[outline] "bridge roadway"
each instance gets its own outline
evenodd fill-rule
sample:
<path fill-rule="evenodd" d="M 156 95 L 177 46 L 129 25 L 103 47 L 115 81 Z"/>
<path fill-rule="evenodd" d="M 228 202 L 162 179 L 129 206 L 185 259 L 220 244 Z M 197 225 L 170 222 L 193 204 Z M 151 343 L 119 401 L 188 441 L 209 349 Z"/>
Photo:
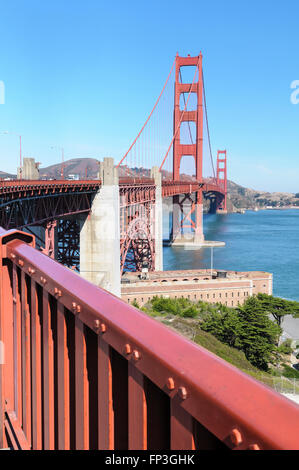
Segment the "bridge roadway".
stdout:
<path fill-rule="evenodd" d="M 48 181 L 38 180 L 15 180 L 11 181 L 0 181 L 0 225 L 6 229 L 23 227 L 51 219 L 90 211 L 92 197 L 101 187 L 101 180 L 81 180 L 77 181 L 63 180 L 52 180 Z M 184 181 L 162 180 L 162 198 L 191 193 L 202 190 L 204 194 L 211 193 L 223 195 L 222 188 L 211 180 L 195 181 Z M 142 203 L 150 201 L 154 202 L 155 194 L 153 190 L 155 186 L 153 179 L 149 178 L 138 179 L 128 178 L 120 178 L 119 185 L 121 194 L 130 193 L 127 204 Z M 32 204 L 33 200 L 37 204 Z"/>
<path fill-rule="evenodd" d="M 24 180 L 0 181 L 0 226 L 7 228 L 21 228 L 38 223 L 42 223 L 50 219 L 87 212 L 91 209 L 92 198 L 102 186 L 101 180 L 80 180 L 76 181 L 66 180 Z M 194 181 L 184 181 L 162 180 L 162 198 L 192 193 L 201 190 L 204 194 L 213 193 L 223 197 L 223 189 L 215 181 L 207 179 L 202 182 Z M 155 201 L 155 184 L 153 179 L 149 178 L 138 179 L 130 178 L 119 178 L 120 194 L 131 194 L 126 199 L 126 205 Z"/>

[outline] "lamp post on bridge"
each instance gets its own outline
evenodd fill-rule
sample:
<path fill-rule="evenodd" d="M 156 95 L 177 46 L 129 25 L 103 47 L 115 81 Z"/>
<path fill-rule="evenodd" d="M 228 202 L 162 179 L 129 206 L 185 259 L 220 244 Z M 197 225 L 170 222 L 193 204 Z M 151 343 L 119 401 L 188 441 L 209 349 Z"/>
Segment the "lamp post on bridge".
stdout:
<path fill-rule="evenodd" d="M 16 133 L 11 132 L 7 131 L 2 131 L 1 133 L 0 131 L 0 135 L 13 135 L 18 137 L 19 139 L 19 145 L 20 149 L 19 153 L 20 163 L 20 179 L 22 179 L 22 136 Z"/>

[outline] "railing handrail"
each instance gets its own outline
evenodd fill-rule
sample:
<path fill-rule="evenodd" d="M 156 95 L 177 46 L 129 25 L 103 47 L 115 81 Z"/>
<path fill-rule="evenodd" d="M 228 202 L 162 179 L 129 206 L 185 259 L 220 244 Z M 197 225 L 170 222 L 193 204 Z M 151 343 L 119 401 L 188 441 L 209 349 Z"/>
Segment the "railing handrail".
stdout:
<path fill-rule="evenodd" d="M 225 443 L 236 427 L 241 436 L 240 449 L 255 446 L 262 449 L 299 449 L 298 425 L 299 406 L 285 398 L 201 347 L 193 343 L 104 290 L 91 284 L 75 273 L 20 240 L 12 240 L 6 245 L 7 257 L 53 296 L 59 291 L 59 301 L 91 329 L 101 335 L 106 342 L 128 360 L 172 399 L 178 396 L 182 408 L 186 411 L 222 441 Z M 3 236 L 5 231 L 1 230 L 0 235 Z"/>

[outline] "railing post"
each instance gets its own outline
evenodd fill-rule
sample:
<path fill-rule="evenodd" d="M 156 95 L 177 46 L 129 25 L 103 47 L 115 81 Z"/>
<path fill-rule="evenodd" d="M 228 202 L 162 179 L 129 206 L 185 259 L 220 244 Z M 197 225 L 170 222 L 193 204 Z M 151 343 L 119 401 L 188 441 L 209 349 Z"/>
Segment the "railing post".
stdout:
<path fill-rule="evenodd" d="M 16 328 L 14 314 L 17 307 L 17 303 L 21 300 L 16 293 L 14 287 L 14 281 L 12 265 L 7 256 L 7 252 L 6 245 L 13 240 L 20 239 L 34 246 L 34 238 L 30 235 L 20 232 L 12 230 L 7 232 L 0 227 L 0 448 L 8 447 L 8 444 L 5 433 L 5 414 L 9 406 L 10 410 L 17 413 L 16 406 L 16 398 L 19 392 L 17 381 L 17 374 L 15 374 L 15 367 L 17 363 L 15 357 L 17 349 L 16 338 Z M 19 423 L 22 419 L 22 416 L 17 416 Z"/>
<path fill-rule="evenodd" d="M 5 318 L 12 315 L 11 308 L 13 303 L 12 294 L 10 290 L 6 285 L 7 277 L 7 267 L 4 263 L 5 256 L 3 247 L 1 242 L 0 247 L 0 342 L 0 352 L 2 353 L 0 357 L 0 448 L 7 447 L 7 443 L 5 437 L 5 427 L 4 423 L 5 417 L 5 364 L 5 329 Z M 7 316 L 3 314 L 8 306 Z M 13 399 L 12 395 L 10 398 Z M 6 294 L 4 295 L 5 290 Z"/>

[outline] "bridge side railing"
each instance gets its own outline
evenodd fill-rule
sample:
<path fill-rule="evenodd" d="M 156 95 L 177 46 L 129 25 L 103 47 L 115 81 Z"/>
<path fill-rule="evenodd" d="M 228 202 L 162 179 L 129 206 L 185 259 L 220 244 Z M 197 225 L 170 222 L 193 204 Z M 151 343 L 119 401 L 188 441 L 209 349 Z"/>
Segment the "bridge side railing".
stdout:
<path fill-rule="evenodd" d="M 242 373 L 232 366 L 105 291 L 91 284 L 77 274 L 34 249 L 34 239 L 24 232 L 0 230 L 0 256 L 1 260 L 0 281 L 0 337 L 5 349 L 4 360 L 0 368 L 0 446 L 21 449 L 221 449 L 299 449 L 298 427 L 299 409 L 297 405 Z"/>

